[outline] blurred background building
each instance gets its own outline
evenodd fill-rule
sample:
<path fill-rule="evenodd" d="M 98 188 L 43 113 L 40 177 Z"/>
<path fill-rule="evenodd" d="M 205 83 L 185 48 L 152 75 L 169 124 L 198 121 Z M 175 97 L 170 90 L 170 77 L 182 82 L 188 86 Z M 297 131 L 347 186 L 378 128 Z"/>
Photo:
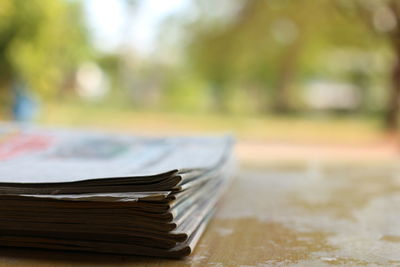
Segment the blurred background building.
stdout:
<path fill-rule="evenodd" d="M 274 151 L 274 145 L 281 144 L 285 155 L 286 145 L 291 144 L 291 151 L 297 151 L 293 145 L 341 144 L 348 149 L 350 144 L 360 148 L 357 155 L 363 155 L 371 146 L 380 158 L 397 156 L 396 135 L 399 120 L 400 74 L 400 2 L 396 0 L 232 0 L 215 1 L 205 0 L 138 1 L 134 0 L 30 0 L 24 1 L 2 0 L 0 4 L 0 119 L 7 120 L 34 121 L 44 124 L 108 128 L 151 133 L 190 133 L 222 131 L 232 131 L 242 140 L 247 140 L 241 151 L 248 155 L 254 154 L 249 146 L 259 148 L 259 143 L 269 144 L 268 151 Z M 274 156 L 261 151 L 258 158 Z M 328 149 L 326 155 L 336 154 Z"/>

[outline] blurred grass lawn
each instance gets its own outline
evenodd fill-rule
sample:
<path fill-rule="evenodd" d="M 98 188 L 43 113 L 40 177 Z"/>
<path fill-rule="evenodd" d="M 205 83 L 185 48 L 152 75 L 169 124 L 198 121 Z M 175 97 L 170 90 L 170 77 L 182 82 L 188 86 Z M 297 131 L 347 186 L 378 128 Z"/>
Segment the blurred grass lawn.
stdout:
<path fill-rule="evenodd" d="M 285 142 L 290 143 L 335 144 L 361 144 L 381 142 L 385 137 L 380 124 L 377 120 L 366 118 L 331 117 L 327 118 L 321 117 L 298 117 L 252 116 L 197 114 L 150 112 L 137 111 L 130 109 L 104 106 L 75 104 L 59 104 L 48 103 L 42 107 L 40 120 L 41 124 L 103 129 L 113 131 L 134 132 L 159 135 L 166 134 L 205 134 L 225 132 L 231 133 L 241 140 Z"/>

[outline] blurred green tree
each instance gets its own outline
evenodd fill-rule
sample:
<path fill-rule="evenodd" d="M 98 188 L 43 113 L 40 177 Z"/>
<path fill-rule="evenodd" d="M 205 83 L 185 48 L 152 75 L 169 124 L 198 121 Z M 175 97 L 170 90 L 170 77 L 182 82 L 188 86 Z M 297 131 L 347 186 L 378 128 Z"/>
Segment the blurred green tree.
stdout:
<path fill-rule="evenodd" d="M 390 49 L 396 58 L 400 58 L 399 39 L 399 0 L 393 0 L 265 0 L 239 0 L 237 1 L 221 1 L 217 8 L 206 1 L 197 1 L 197 18 L 188 24 L 188 61 L 199 75 L 211 85 L 217 109 L 226 111 L 229 98 L 235 88 L 257 89 L 263 92 L 254 94 L 257 98 L 264 97 L 268 99 L 273 111 L 280 113 L 292 110 L 302 103 L 296 98 L 303 83 L 315 79 L 334 79 L 352 84 L 359 89 L 361 96 L 361 107 L 365 112 L 371 81 L 384 72 L 373 66 L 361 66 L 372 62 L 375 55 L 383 56 Z M 389 128 L 395 128 L 398 120 L 399 93 L 400 68 L 396 62 L 392 72 L 393 89 L 389 95 L 389 101 L 385 108 L 387 108 L 386 122 Z M 346 55 L 342 60 L 335 58 L 336 54 Z M 213 9 L 228 10 L 224 13 Z"/>
<path fill-rule="evenodd" d="M 351 1 L 345 0 L 337 0 L 336 2 L 340 12 L 347 15 L 351 18 L 356 18 L 363 22 L 365 27 L 375 38 L 387 43 L 390 50 L 391 50 L 393 59 L 392 68 L 390 75 L 391 85 L 388 96 L 388 100 L 386 106 L 385 125 L 387 129 L 391 131 L 398 130 L 400 115 L 400 0 L 355 0 Z"/>
<path fill-rule="evenodd" d="M 80 1 L 54 0 L 31 0 L 27 1 L 13 0 L 2 0 L 0 4 L 0 89 L 2 106 L 8 105 L 10 101 L 12 83 L 16 81 L 25 83 L 37 96 L 50 97 L 57 95 L 69 74 L 74 71 L 78 63 L 90 56 L 91 50 L 83 18 Z"/>
<path fill-rule="evenodd" d="M 258 1 L 249 0 L 247 1 L 233 1 L 238 8 L 224 19 L 210 23 L 210 15 L 206 15 L 209 7 L 200 5 L 200 11 L 203 7 L 203 13 L 195 24 L 191 24 L 189 50 L 189 58 L 196 72 L 209 81 L 220 110 L 225 110 L 228 97 L 233 87 L 231 83 L 248 84 L 258 84 L 257 88 L 264 90 L 264 94 L 258 94 L 269 98 L 272 103 L 272 110 L 278 113 L 284 113 L 293 110 L 293 99 L 295 94 L 292 90 L 298 77 L 310 69 L 310 65 L 315 64 L 315 57 L 305 58 L 303 54 L 312 55 L 322 50 L 317 46 L 326 35 L 321 35 L 321 27 L 326 26 L 331 6 L 327 0 L 304 0 L 300 1 L 290 0 L 280 0 Z"/>

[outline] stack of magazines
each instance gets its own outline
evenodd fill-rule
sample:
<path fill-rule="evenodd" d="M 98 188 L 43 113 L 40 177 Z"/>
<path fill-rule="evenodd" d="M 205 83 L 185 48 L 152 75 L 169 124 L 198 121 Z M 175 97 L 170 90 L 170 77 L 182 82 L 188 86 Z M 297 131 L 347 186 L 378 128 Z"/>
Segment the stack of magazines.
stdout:
<path fill-rule="evenodd" d="M 226 136 L 216 137 L 151 137 L 114 135 L 101 133 L 25 127 L 9 124 L 0 124 L 0 246 L 44 248 L 45 249 L 86 251 L 166 257 L 184 257 L 191 253 L 210 219 L 219 200 L 233 173 L 234 165 L 232 158 L 232 139 Z"/>

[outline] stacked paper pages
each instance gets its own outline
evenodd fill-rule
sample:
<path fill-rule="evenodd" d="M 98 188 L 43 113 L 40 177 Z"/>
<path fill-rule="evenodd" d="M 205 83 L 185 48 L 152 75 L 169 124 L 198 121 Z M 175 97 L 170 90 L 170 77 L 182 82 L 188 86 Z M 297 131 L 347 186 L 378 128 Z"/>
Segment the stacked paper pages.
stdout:
<path fill-rule="evenodd" d="M 14 125 L 0 125 L 0 246 L 29 247 L 62 250 L 74 250 L 171 257 L 183 257 L 191 253 L 205 228 L 223 191 L 232 175 L 233 165 L 231 153 L 232 141 L 230 137 L 179 137 L 157 138 L 112 135 L 97 133 L 39 129 L 30 127 L 21 128 Z"/>

